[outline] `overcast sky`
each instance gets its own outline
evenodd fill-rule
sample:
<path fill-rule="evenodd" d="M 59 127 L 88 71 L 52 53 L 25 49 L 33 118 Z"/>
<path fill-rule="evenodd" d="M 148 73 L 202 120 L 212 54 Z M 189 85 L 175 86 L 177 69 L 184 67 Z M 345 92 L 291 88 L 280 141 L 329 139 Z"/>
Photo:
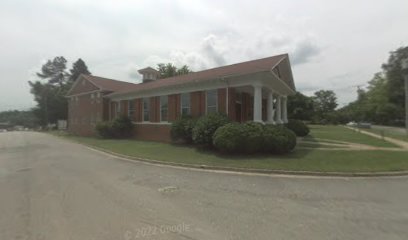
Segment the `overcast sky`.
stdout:
<path fill-rule="evenodd" d="M 140 81 L 137 69 L 163 62 L 172 62 L 179 66 L 186 64 L 196 71 L 208 68 L 285 53 L 289 53 L 297 89 L 308 95 L 319 89 L 333 89 L 338 96 L 341 105 L 355 99 L 356 85 L 365 84 L 387 59 L 389 52 L 408 43 L 408 0 L 342 0 L 280 1 L 270 0 L 249 1 L 231 0 L 197 1 L 83 0 L 0 0 L 0 110 L 17 109 L 27 109 L 35 105 L 29 92 L 27 81 L 36 79 L 34 74 L 46 60 L 58 56 L 63 56 L 70 61 L 69 66 L 78 58 L 82 58 L 94 75 L 134 82 Z"/>

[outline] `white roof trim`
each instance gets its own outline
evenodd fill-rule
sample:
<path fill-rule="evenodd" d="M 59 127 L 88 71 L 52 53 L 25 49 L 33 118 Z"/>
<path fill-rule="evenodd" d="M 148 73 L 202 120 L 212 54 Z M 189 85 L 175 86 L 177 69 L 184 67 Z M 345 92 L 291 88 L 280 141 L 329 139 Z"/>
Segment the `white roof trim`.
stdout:
<path fill-rule="evenodd" d="M 75 88 L 78 83 L 79 85 L 80 80 L 85 80 L 89 82 L 97 88 L 100 89 L 97 91 L 99 91 L 103 90 L 99 87 L 93 82 L 86 78 L 81 74 L 75 81 L 73 85 L 71 87 L 69 91 L 67 92 L 66 97 L 77 95 L 80 93 L 76 94 L 71 94 L 71 91 Z M 92 92 L 90 91 L 86 92 L 83 93 L 87 93 Z M 92 90 L 92 91 L 96 91 L 97 90 Z"/>

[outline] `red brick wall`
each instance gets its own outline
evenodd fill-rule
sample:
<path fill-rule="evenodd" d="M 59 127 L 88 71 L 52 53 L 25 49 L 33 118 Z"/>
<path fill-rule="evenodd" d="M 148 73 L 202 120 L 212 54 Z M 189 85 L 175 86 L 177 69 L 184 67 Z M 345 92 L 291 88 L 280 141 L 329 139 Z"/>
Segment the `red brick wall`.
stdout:
<path fill-rule="evenodd" d="M 134 138 L 140 140 L 147 140 L 163 142 L 171 142 L 170 131 L 171 125 L 167 124 L 135 124 L 134 134 Z"/>
<path fill-rule="evenodd" d="M 112 119 L 116 116 L 117 102 L 111 102 L 107 99 L 100 98 L 100 101 L 91 103 L 90 94 L 87 94 L 80 97 L 79 103 L 69 101 L 69 130 L 75 134 L 84 135 L 93 135 L 95 123 L 98 121 L 95 118 L 98 114 L 99 121 L 108 119 L 111 114 Z M 135 133 L 137 139 L 142 139 L 160 141 L 170 141 L 170 124 L 136 124 Z M 190 93 L 191 105 L 191 112 L 193 117 L 205 116 L 206 96 L 206 91 L 198 91 Z M 168 95 L 168 113 L 169 121 L 173 121 L 179 118 L 181 113 L 181 94 Z M 247 121 L 252 120 L 252 102 L 250 94 L 242 93 L 242 117 L 243 121 Z M 150 122 L 155 123 L 160 122 L 160 97 L 150 97 Z M 235 108 L 236 94 L 235 88 L 228 88 L 228 115 L 232 120 L 236 120 L 236 110 Z M 226 113 L 227 109 L 226 103 L 227 99 L 227 92 L 224 87 L 223 89 L 218 89 L 218 108 L 219 112 Z M 143 112 L 143 101 L 140 97 L 139 99 L 129 100 L 135 102 L 135 113 L 132 119 L 136 122 L 142 122 Z M 128 107 L 129 101 L 121 101 L 121 114 L 128 115 Z M 263 117 L 267 117 L 264 109 L 263 111 Z M 73 117 L 77 119 L 75 122 L 72 122 Z M 109 112 L 109 104 L 110 106 L 110 114 Z"/>
<path fill-rule="evenodd" d="M 103 97 L 97 98 L 95 93 L 93 99 L 91 98 L 91 94 L 84 94 L 82 95 L 74 97 L 74 100 L 70 98 L 68 104 L 68 130 L 69 132 L 77 135 L 88 136 L 94 135 L 95 133 L 94 129 L 97 122 L 103 120 L 104 116 L 104 105 L 105 105 Z M 76 97 L 79 99 L 76 101 Z"/>

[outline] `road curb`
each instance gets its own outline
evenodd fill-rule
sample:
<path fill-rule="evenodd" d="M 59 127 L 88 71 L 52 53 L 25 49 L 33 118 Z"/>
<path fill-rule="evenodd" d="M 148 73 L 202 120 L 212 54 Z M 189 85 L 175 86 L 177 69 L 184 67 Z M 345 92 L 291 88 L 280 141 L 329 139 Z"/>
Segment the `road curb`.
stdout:
<path fill-rule="evenodd" d="M 389 177 L 408 176 L 408 171 L 381 172 L 326 172 L 304 171 L 273 170 L 265 169 L 238 168 L 230 167 L 224 167 L 204 165 L 187 164 L 181 163 L 167 162 L 151 159 L 130 156 L 118 153 L 101 148 L 86 144 L 74 141 L 70 141 L 76 143 L 98 151 L 102 152 L 121 158 L 125 159 L 129 161 L 137 161 L 149 163 L 157 165 L 179 167 L 187 169 L 197 169 L 213 171 L 226 171 L 234 173 L 251 173 L 271 175 L 283 175 L 321 177 Z"/>

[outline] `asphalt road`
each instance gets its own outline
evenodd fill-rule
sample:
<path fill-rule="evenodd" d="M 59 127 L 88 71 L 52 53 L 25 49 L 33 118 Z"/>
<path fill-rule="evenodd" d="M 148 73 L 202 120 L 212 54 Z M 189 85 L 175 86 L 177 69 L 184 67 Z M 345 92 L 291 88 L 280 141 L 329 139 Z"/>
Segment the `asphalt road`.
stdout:
<path fill-rule="evenodd" d="M 68 239 L 78 240 L 155 239 L 360 239 L 408 239 L 408 177 L 383 178 L 333 178 L 266 176 L 209 172 L 151 165 L 137 162 L 127 162 L 89 149 L 83 146 L 45 134 L 25 132 L 0 133 L 0 240 L 21 239 L 51 240 Z"/>

